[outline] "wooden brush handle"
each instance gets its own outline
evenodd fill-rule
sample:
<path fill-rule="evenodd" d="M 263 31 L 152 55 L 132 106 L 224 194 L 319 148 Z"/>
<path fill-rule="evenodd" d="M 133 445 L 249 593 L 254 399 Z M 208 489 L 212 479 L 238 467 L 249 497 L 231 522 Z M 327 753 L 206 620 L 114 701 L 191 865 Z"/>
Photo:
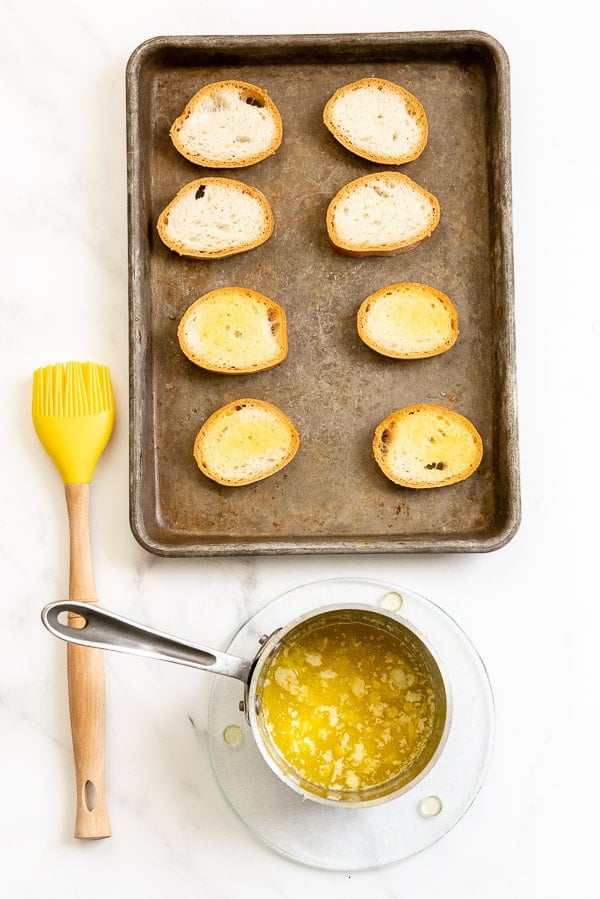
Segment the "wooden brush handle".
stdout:
<path fill-rule="evenodd" d="M 67 648 L 68 691 L 77 792 L 76 817 L 74 836 L 79 839 L 98 839 L 111 836 L 111 832 L 105 794 L 105 680 L 103 651 L 68 643 Z M 69 599 L 93 603 L 97 603 L 90 539 L 90 483 L 65 485 L 69 525 L 70 546 L 69 559 Z M 84 625 L 82 619 L 75 615 L 69 615 L 69 624 L 75 627 Z"/>

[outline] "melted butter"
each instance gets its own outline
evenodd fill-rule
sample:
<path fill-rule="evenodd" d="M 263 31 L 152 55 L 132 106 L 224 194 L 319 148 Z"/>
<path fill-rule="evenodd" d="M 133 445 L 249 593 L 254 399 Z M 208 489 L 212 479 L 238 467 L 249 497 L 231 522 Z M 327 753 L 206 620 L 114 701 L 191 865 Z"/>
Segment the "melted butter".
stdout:
<path fill-rule="evenodd" d="M 306 781 L 329 792 L 362 790 L 385 783 L 401 774 L 417 761 L 430 739 L 436 719 L 436 695 L 431 674 L 415 643 L 360 620 L 337 620 L 314 629 L 300 628 L 288 636 L 268 666 L 262 686 L 262 716 L 271 740 L 285 761 Z"/>

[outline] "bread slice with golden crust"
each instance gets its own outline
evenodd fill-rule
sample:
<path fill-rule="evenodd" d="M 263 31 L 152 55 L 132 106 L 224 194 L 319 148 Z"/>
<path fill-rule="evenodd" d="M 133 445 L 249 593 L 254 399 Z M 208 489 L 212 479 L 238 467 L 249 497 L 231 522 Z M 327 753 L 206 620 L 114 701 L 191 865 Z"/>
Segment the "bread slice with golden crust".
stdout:
<path fill-rule="evenodd" d="M 285 467 L 294 457 L 300 445 L 298 432 L 290 420 L 279 408 L 268 402 L 251 398 L 242 398 L 217 409 L 205 422 L 196 436 L 193 452 L 197 465 L 207 477 L 224 486 L 241 486 L 258 481 L 270 476 Z"/>
<path fill-rule="evenodd" d="M 336 250 L 348 256 L 391 255 L 411 249 L 430 236 L 438 225 L 440 217 L 440 208 L 438 199 L 407 176 L 398 172 L 386 171 L 360 177 L 344 185 L 332 199 L 327 209 L 326 222 L 329 237 Z"/>
<path fill-rule="evenodd" d="M 252 165 L 273 154 L 281 144 L 283 131 L 281 115 L 276 105 L 265 90 L 258 86 L 244 81 L 226 80 L 205 85 L 189 100 L 181 114 L 173 123 L 170 130 L 170 136 L 175 147 L 185 158 L 198 165 L 220 168 L 236 168 Z"/>
<path fill-rule="evenodd" d="M 452 410 L 441 405 L 422 403 L 396 410 L 386 417 L 376 428 L 373 440 L 373 455 L 385 476 L 395 483 L 410 488 L 431 488 L 449 485 L 466 479 L 480 466 L 483 453 L 482 439 L 475 427 L 467 418 Z"/>
<path fill-rule="evenodd" d="M 430 357 L 443 353 L 453 346 L 459 334 L 457 311 L 449 297 L 432 286 L 415 282 L 399 282 L 380 289 L 369 296 L 361 303 L 357 315 L 357 330 L 362 341 L 377 352 L 385 356 L 398 359 L 410 359 Z"/>
<path fill-rule="evenodd" d="M 395 83 L 382 78 L 368 77 L 340 87 L 332 96 L 324 107 L 323 118 L 324 124 L 339 143 L 355 154 L 365 159 L 387 165 L 397 165 L 409 162 L 417 158 L 425 148 L 428 138 L 428 123 L 425 111 L 420 101 L 406 89 Z"/>
<path fill-rule="evenodd" d="M 221 258 L 252 249 L 267 241 L 274 230 L 274 217 L 268 200 L 259 190 L 238 180 L 218 177 L 209 177 L 195 180 L 183 186 L 159 215 L 157 229 L 162 241 L 172 250 L 180 255 L 202 259 Z"/>
<path fill-rule="evenodd" d="M 229 374 L 250 373 L 274 367 L 286 358 L 288 349 L 286 319 L 284 309 L 271 299 L 249 288 L 231 286 L 213 290 L 203 295 L 188 307 L 181 319 L 178 328 L 178 339 L 182 351 L 193 363 L 207 370 Z"/>

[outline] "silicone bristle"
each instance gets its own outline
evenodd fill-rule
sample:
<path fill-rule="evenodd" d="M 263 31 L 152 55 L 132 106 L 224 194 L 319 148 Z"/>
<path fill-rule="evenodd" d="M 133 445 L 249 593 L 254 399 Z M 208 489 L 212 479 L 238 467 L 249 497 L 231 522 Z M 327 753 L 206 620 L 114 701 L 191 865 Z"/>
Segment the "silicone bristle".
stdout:
<path fill-rule="evenodd" d="M 109 370 L 108 367 L 92 363 L 67 362 L 48 366 L 35 370 L 33 378 L 33 412 L 37 415 L 61 417 L 78 417 L 92 415 L 111 410 L 114 402 Z"/>

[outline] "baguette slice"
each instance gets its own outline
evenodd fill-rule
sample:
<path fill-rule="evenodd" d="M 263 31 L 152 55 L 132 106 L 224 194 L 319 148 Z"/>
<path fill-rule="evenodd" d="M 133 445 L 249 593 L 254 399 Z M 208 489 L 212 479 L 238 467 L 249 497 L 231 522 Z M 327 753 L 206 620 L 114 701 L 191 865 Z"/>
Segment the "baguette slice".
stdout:
<path fill-rule="evenodd" d="M 390 255 L 411 249 L 430 236 L 439 223 L 440 209 L 438 199 L 404 174 L 386 171 L 357 178 L 342 187 L 329 204 L 326 217 L 327 229 L 331 242 L 338 251 L 348 256 Z"/>
<path fill-rule="evenodd" d="M 480 435 L 468 419 L 448 408 L 434 404 L 416 404 L 394 411 L 376 427 L 373 442 L 374 457 L 384 474 L 394 483 L 411 488 L 431 488 L 449 485 L 466 479 L 479 467 L 482 458 L 483 447 Z"/>
<path fill-rule="evenodd" d="M 400 359 L 425 358 L 441 354 L 453 346 L 459 334 L 457 312 L 450 298 L 435 288 L 424 284 L 412 282 L 401 282 L 384 287 L 367 297 L 360 306 L 357 315 L 357 331 L 363 342 L 377 352 L 388 357 Z"/>
<path fill-rule="evenodd" d="M 219 408 L 205 422 L 196 437 L 194 445 L 194 457 L 200 469 L 207 477 L 225 486 L 240 486 L 252 483 L 268 477 L 286 466 L 294 458 L 299 446 L 300 438 L 293 424 L 283 412 L 271 403 L 251 398 L 243 398 Z"/>
<path fill-rule="evenodd" d="M 207 370 L 229 374 L 250 373 L 274 367 L 286 358 L 288 348 L 285 311 L 276 302 L 253 290 L 240 287 L 227 287 L 210 291 L 192 303 L 181 318 L 178 329 L 178 338 L 182 351 L 193 363 Z"/>
<path fill-rule="evenodd" d="M 252 249 L 265 242 L 271 236 L 274 226 L 273 214 L 267 198 L 257 189 L 237 180 L 217 177 L 210 177 L 189 182 L 181 189 L 160 214 L 157 225 L 159 235 L 166 246 L 180 255 L 203 259 L 221 258 Z"/>
<path fill-rule="evenodd" d="M 339 143 L 358 156 L 376 162 L 388 165 L 399 165 L 416 159 L 422 152 L 426 145 L 428 137 L 428 124 L 425 110 L 418 99 L 399 85 L 387 80 L 373 77 L 359 80 L 339 88 L 328 101 L 323 111 L 323 122 Z"/>
<path fill-rule="evenodd" d="M 180 116 L 172 123 L 170 136 L 175 147 L 184 157 L 198 165 L 221 168 L 234 168 L 252 165 L 273 154 L 282 142 L 282 120 L 278 109 L 265 90 L 248 82 L 233 80 L 226 80 L 205 85 L 189 100 Z"/>

